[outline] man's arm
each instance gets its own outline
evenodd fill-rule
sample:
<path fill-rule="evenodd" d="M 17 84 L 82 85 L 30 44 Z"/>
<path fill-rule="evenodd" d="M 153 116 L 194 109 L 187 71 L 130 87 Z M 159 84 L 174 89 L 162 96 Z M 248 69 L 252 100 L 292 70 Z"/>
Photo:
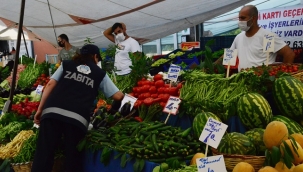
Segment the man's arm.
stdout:
<path fill-rule="evenodd" d="M 114 43 L 115 43 L 115 38 L 113 34 L 112 33 L 112 27 L 111 27 L 107 29 L 103 32 L 103 34 L 104 36 Z"/>
<path fill-rule="evenodd" d="M 295 56 L 295 54 L 291 48 L 287 45 L 285 46 L 278 51 L 277 54 L 283 57 L 283 63 L 293 63 Z"/>

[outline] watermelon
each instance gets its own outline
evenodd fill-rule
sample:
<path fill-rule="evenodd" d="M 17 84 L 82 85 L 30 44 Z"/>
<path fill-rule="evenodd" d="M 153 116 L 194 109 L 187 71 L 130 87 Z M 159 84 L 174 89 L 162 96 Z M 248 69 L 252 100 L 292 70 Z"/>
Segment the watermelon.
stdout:
<path fill-rule="evenodd" d="M 303 116 L 303 83 L 301 82 L 297 79 L 293 77 L 289 76 L 285 76 L 279 78 L 275 80 L 273 88 L 273 94 L 274 100 L 277 105 L 278 108 L 282 114 L 282 115 L 293 119 L 297 121 L 298 120 L 302 120 Z"/>
<path fill-rule="evenodd" d="M 217 149 L 219 151 L 217 152 L 228 154 L 249 155 L 256 155 L 256 149 L 254 145 L 251 141 L 249 137 L 243 134 L 235 132 L 234 132 L 224 135 Z"/>
<path fill-rule="evenodd" d="M 254 145 L 256 149 L 256 154 L 259 155 L 264 156 L 266 148 L 263 141 L 263 136 L 265 129 L 259 128 L 255 128 L 250 130 L 244 133 L 246 134 L 244 135 L 248 136 Z"/>
<path fill-rule="evenodd" d="M 197 114 L 194 119 L 193 122 L 193 128 L 194 136 L 197 138 L 199 138 L 203 130 L 205 125 L 207 122 L 209 117 L 210 117 L 216 120 L 221 122 L 221 119 L 214 114 L 210 112 L 202 112 L 198 114 Z"/>
<path fill-rule="evenodd" d="M 248 93 L 240 97 L 240 98 L 237 105 L 237 112 L 241 121 L 245 127 L 249 129 L 258 128 L 265 128 L 270 121 L 271 123 L 272 117 L 273 117 L 271 108 L 269 104 L 265 98 L 261 95 L 257 93 Z"/>
<path fill-rule="evenodd" d="M 300 124 L 293 120 L 285 116 L 279 115 L 273 117 L 273 121 L 279 121 L 284 123 L 287 127 L 289 135 L 296 133 L 303 134 L 303 128 Z"/>

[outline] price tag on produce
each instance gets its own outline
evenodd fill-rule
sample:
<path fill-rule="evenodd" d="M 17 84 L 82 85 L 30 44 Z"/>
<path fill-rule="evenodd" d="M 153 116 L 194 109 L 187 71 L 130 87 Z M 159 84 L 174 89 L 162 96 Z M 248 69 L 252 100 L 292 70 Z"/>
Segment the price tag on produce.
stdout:
<path fill-rule="evenodd" d="M 227 172 L 225 164 L 223 155 L 220 155 L 216 156 L 206 157 L 204 158 L 196 159 L 197 169 L 198 167 L 198 172 Z"/>
<path fill-rule="evenodd" d="M 167 79 L 168 79 L 175 82 L 177 81 L 179 74 L 181 70 L 181 67 L 173 64 L 171 64 L 169 69 L 168 72 Z"/>
<path fill-rule="evenodd" d="M 138 99 L 128 94 L 125 94 L 125 95 L 121 103 L 121 106 L 119 110 L 120 111 L 122 107 L 125 103 L 130 102 L 131 106 L 130 110 L 132 110 L 132 109 L 134 105 L 137 100 Z"/>
<path fill-rule="evenodd" d="M 274 52 L 274 43 L 275 37 L 274 33 L 269 33 L 271 34 L 265 34 L 263 38 L 263 52 Z"/>
<path fill-rule="evenodd" d="M 208 118 L 208 120 L 200 136 L 199 140 L 204 143 L 211 146 L 212 147 L 216 149 L 218 146 L 228 126 L 225 124 L 212 118 Z"/>
<path fill-rule="evenodd" d="M 163 112 L 168 113 L 173 115 L 177 115 L 176 114 L 178 110 L 180 102 L 181 104 L 181 99 L 177 97 L 171 96 L 170 96 L 163 110 Z"/>
<path fill-rule="evenodd" d="M 44 86 L 40 85 L 38 85 L 36 89 L 36 93 L 39 95 L 43 94 L 42 93 L 42 89 L 43 91 Z"/>
<path fill-rule="evenodd" d="M 236 65 L 236 61 L 238 53 L 237 49 L 231 50 L 233 49 L 224 49 L 223 64 L 223 65 L 227 65 L 234 66 Z"/>

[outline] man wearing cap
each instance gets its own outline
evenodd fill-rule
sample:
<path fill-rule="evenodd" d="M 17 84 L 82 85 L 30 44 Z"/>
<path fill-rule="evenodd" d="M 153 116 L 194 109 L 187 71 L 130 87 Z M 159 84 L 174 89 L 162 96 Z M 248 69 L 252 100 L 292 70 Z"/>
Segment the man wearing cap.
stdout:
<path fill-rule="evenodd" d="M 78 48 L 74 46 L 69 43 L 69 39 L 66 34 L 62 34 L 58 36 L 58 45 L 63 48 L 59 51 L 58 58 L 58 63 L 61 64 L 62 60 L 68 60 L 72 59 L 72 58 L 77 52 L 78 54 L 80 53 L 79 48 Z"/>
<path fill-rule="evenodd" d="M 108 38 L 111 41 L 116 44 L 117 48 L 116 49 L 115 61 L 114 66 L 115 66 L 117 71 L 116 72 L 117 75 L 125 75 L 129 74 L 131 71 L 130 65 L 131 67 L 132 63 L 128 53 L 131 52 L 133 53 L 141 50 L 138 42 L 134 39 L 126 34 L 126 27 L 124 23 L 115 23 L 113 26 L 107 29 L 103 32 L 104 36 Z"/>
<path fill-rule="evenodd" d="M 32 172 L 51 172 L 54 161 L 54 156 L 58 143 L 61 141 L 62 135 L 65 146 L 65 161 L 64 163 L 66 172 L 82 172 L 83 170 L 81 155 L 77 150 L 77 145 L 85 136 L 90 120 L 90 108 L 98 94 L 98 90 L 102 91 L 106 97 L 110 97 L 116 101 L 121 102 L 124 96 L 124 95 L 113 83 L 107 75 L 106 72 L 101 69 L 95 64 L 101 59 L 98 47 L 91 44 L 86 45 L 80 50 L 80 54 L 76 55 L 70 60 L 64 60 L 61 65 L 52 76 L 43 93 L 38 110 L 35 115 L 34 122 L 40 126 L 36 150 L 32 168 Z"/>

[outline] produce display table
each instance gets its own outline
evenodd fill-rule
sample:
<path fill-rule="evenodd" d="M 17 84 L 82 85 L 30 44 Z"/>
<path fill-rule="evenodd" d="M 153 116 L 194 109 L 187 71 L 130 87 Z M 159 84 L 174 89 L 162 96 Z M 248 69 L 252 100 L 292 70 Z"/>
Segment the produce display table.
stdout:
<path fill-rule="evenodd" d="M 85 172 L 101 172 L 99 171 L 106 172 L 120 172 L 124 171 L 126 172 L 130 172 L 134 171 L 133 168 L 133 164 L 135 163 L 135 159 L 130 160 L 132 161 L 127 162 L 125 167 L 123 169 L 120 165 L 121 161 L 121 158 L 114 159 L 114 157 L 119 153 L 115 151 L 111 154 L 111 156 L 110 163 L 106 166 L 102 163 L 100 161 L 102 150 L 97 151 L 99 152 L 94 153 L 87 151 L 85 152 L 84 169 Z M 159 164 L 147 161 L 145 161 L 145 165 L 143 171 L 146 172 L 152 172 L 154 168 L 155 167 L 159 165 Z"/>

